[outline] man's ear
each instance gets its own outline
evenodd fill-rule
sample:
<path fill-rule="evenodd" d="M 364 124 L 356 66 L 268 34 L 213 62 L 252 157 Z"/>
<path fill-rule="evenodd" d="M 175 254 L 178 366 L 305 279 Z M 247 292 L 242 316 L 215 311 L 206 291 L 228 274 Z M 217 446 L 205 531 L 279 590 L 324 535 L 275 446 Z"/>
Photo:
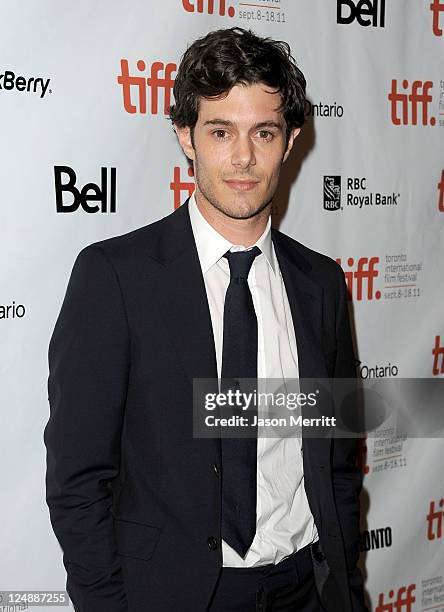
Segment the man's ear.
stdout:
<path fill-rule="evenodd" d="M 301 128 L 295 128 L 290 132 L 286 151 L 283 158 L 283 162 L 281 163 L 284 163 L 288 157 L 290 153 L 294 143 L 294 141 L 299 134 L 301 130 Z"/>
<path fill-rule="evenodd" d="M 191 131 L 189 126 L 181 127 L 175 125 L 173 126 L 175 131 L 181 147 L 188 159 L 194 160 L 195 154 L 191 139 Z"/>

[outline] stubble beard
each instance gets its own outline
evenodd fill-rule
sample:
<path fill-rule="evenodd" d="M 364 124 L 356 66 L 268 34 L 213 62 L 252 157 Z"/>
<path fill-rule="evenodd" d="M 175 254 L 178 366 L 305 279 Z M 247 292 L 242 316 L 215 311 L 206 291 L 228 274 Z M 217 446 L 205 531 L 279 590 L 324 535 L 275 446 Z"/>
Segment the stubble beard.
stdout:
<path fill-rule="evenodd" d="M 205 173 L 201 172 L 198 158 L 196 155 L 195 162 L 195 181 L 198 189 L 209 203 L 212 206 L 217 210 L 226 216 L 233 219 L 249 219 L 259 214 L 267 208 L 271 204 L 274 194 L 268 197 L 253 208 L 247 207 L 243 204 L 236 204 L 236 196 L 232 195 L 232 206 L 226 206 L 216 195 L 211 187 L 211 185 L 206 179 Z"/>

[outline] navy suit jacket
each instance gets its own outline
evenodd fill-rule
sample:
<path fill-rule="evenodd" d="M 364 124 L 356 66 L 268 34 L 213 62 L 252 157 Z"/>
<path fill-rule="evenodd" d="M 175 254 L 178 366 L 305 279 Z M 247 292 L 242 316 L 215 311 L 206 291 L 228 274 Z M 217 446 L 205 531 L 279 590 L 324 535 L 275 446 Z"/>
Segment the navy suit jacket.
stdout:
<path fill-rule="evenodd" d="M 139 612 L 143 610 L 201 612 L 206 610 L 222 566 L 220 523 L 220 439 L 193 438 L 193 377 L 217 378 L 213 333 L 205 287 L 189 217 L 188 202 L 164 218 L 136 230 L 86 246 L 76 258 L 59 315 L 49 345 L 48 396 L 51 414 L 43 435 L 47 449 L 47 498 L 52 526 L 62 548 L 67 577 L 67 589 L 77 611 L 84 612 Z M 356 464 L 356 439 L 303 438 L 303 462 L 307 497 L 319 533 L 321 553 L 314 561 L 316 583 L 327 612 L 365 611 L 362 578 L 356 565 L 359 554 L 359 495 L 363 478 Z M 354 359 L 347 309 L 346 285 L 342 269 L 331 259 L 313 251 L 273 228 L 272 238 L 289 299 L 295 329 L 300 378 L 355 377 Z"/>

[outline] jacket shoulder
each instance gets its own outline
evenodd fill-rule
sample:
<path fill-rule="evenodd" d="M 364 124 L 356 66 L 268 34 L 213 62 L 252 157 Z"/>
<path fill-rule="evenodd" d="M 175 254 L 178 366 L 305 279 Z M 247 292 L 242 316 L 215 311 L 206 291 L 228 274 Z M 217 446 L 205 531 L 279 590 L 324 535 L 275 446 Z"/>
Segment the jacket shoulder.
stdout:
<path fill-rule="evenodd" d="M 105 257 L 113 263 L 119 266 L 127 264 L 134 264 L 139 261 L 144 261 L 156 252 L 156 246 L 161 236 L 169 233 L 172 225 L 171 221 L 177 210 L 166 216 L 143 226 L 121 234 L 94 242 L 87 245 L 82 249 L 80 253 L 93 250 L 100 250 Z"/>
<path fill-rule="evenodd" d="M 312 276 L 323 284 L 330 279 L 337 281 L 338 276 L 343 276 L 343 271 L 341 266 L 331 257 L 308 247 L 290 236 L 278 230 L 273 230 L 280 243 L 285 246 L 286 251 L 292 254 L 295 259 L 299 262 L 301 267 Z"/>

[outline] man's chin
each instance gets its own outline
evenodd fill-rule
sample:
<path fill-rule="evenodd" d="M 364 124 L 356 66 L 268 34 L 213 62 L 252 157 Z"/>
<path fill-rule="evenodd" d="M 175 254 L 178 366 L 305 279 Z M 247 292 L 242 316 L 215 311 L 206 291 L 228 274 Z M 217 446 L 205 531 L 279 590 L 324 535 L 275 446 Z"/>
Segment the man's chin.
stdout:
<path fill-rule="evenodd" d="M 271 204 L 271 200 L 267 200 L 264 202 L 256 203 L 252 203 L 247 201 L 239 199 L 239 201 L 233 202 L 233 204 L 228 207 L 223 205 L 220 206 L 220 210 L 228 217 L 235 219 L 248 219 L 253 217 L 261 213 Z"/>

